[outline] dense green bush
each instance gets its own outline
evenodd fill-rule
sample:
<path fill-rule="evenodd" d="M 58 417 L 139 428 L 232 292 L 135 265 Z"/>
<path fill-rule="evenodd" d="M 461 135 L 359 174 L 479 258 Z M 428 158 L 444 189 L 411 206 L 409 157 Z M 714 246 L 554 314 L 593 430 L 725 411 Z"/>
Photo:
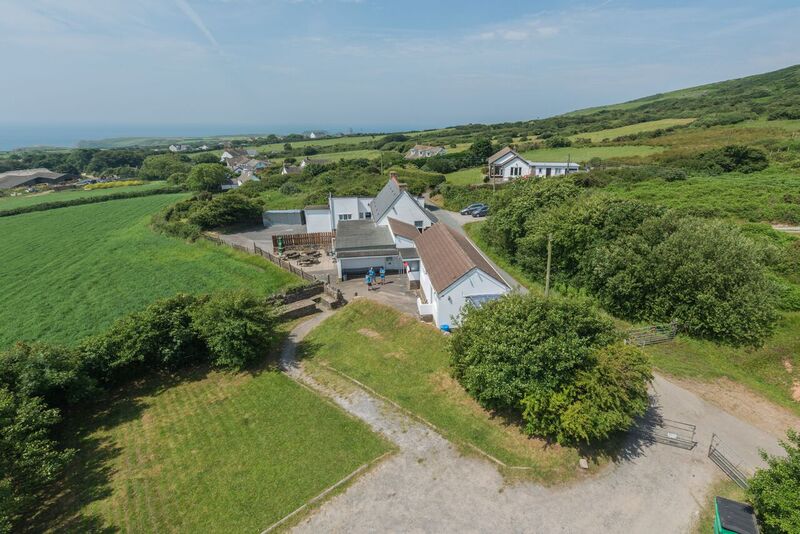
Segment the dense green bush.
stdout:
<path fill-rule="evenodd" d="M 728 145 L 721 148 L 714 149 L 693 155 L 677 154 L 665 154 L 663 158 L 668 164 L 684 167 L 690 170 L 711 174 L 720 174 L 732 172 L 751 173 L 766 169 L 769 163 L 766 152 L 758 148 L 741 145 Z"/>
<path fill-rule="evenodd" d="M 649 404 L 647 385 L 652 379 L 649 361 L 642 351 L 630 345 L 617 343 L 601 348 L 593 353 L 595 361 L 591 368 L 578 370 L 573 380 L 556 389 L 536 388 L 522 400 L 523 411 L 522 416 L 526 424 L 526 431 L 531 435 L 552 437 L 560 443 L 591 442 L 606 439 L 616 432 L 627 430 L 634 424 L 635 418 L 644 414 Z"/>
<path fill-rule="evenodd" d="M 607 198 L 601 194 L 570 199 L 546 210 L 534 211 L 522 224 L 505 229 L 507 233 L 516 232 L 516 253 L 512 258 L 533 278 L 543 278 L 546 266 L 548 234 L 552 236 L 552 278 L 556 281 L 587 289 L 610 312 L 620 317 L 636 321 L 679 321 L 683 329 L 690 334 L 736 345 L 759 345 L 771 332 L 776 320 L 776 288 L 767 275 L 765 265 L 769 264 L 764 247 L 752 241 L 734 226 L 724 222 L 679 217 L 662 209 L 638 202 Z M 508 222 L 490 221 L 484 230 L 488 239 Z"/>
<path fill-rule="evenodd" d="M 493 188 L 488 186 L 480 186 L 456 185 L 445 182 L 438 186 L 438 191 L 442 196 L 444 207 L 449 210 L 458 211 L 473 203 L 480 202 L 493 206 L 495 197 Z"/>
<path fill-rule="evenodd" d="M 531 294 L 507 296 L 478 308 L 468 307 L 463 311 L 460 326 L 451 337 L 450 350 L 453 375 L 482 406 L 515 417 L 522 417 L 528 434 L 555 439 L 560 443 L 593 442 L 630 427 L 635 417 L 643 414 L 648 405 L 647 385 L 651 378 L 648 361 L 637 348 L 620 344 L 612 322 L 598 316 L 586 303 L 551 299 Z"/>
<path fill-rule="evenodd" d="M 511 183 L 500 191 L 493 203 L 495 210 L 492 216 L 484 226 L 482 230 L 484 238 L 496 248 L 507 255 L 512 256 L 516 253 L 517 240 L 524 234 L 527 219 L 543 209 L 556 206 L 568 199 L 576 197 L 580 194 L 579 188 L 568 181 L 558 178 L 546 178 L 539 180 L 519 180 Z"/>
<path fill-rule="evenodd" d="M 762 451 L 762 456 L 768 467 L 764 469 L 758 469 L 749 482 L 747 493 L 749 500 L 755 508 L 762 532 L 766 534 L 788 534 L 800 532 L 800 433 L 791 429 L 787 433 L 787 440 L 780 443 L 786 452 L 786 456 L 770 456 Z"/>
<path fill-rule="evenodd" d="M 166 208 L 152 217 L 151 222 L 155 229 L 174 236 L 192 240 L 197 239 L 204 230 L 226 227 L 242 224 L 256 224 L 260 222 L 263 210 L 263 206 L 257 197 L 249 197 L 235 190 L 215 195 L 208 193 L 200 193 L 187 200 L 180 201 Z"/>
<path fill-rule="evenodd" d="M 186 180 L 186 184 L 192 191 L 219 191 L 222 185 L 226 183 L 229 179 L 229 173 L 226 168 L 217 163 L 201 163 L 192 167 Z"/>
<path fill-rule="evenodd" d="M 145 158 L 138 173 L 139 178 L 145 180 L 165 180 L 175 173 L 188 174 L 192 166 L 189 162 L 188 158 L 170 154 L 161 154 L 159 155 L 152 155 Z"/>
<path fill-rule="evenodd" d="M 570 380 L 578 370 L 592 367 L 592 350 L 616 340 L 616 333 L 611 322 L 598 316 L 584 303 L 576 303 L 555 299 L 546 299 L 531 294 L 525 296 L 511 295 L 478 308 L 468 307 L 464 310 L 460 325 L 451 338 L 451 361 L 453 374 L 471 395 L 487 408 L 500 411 L 517 412 L 524 397 L 532 392 L 532 388 L 557 389 Z"/>

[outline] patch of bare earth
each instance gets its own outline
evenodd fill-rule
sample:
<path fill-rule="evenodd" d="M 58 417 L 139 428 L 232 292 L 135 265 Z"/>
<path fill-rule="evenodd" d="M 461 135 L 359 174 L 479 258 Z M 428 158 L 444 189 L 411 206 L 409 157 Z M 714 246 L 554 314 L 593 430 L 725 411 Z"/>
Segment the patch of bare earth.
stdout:
<path fill-rule="evenodd" d="M 366 328 L 362 328 L 358 330 L 358 333 L 362 335 L 371 339 L 382 339 L 383 337 L 381 334 L 373 330 Z"/>
<path fill-rule="evenodd" d="M 671 377 L 668 379 L 693 392 L 708 402 L 716 405 L 727 412 L 778 438 L 785 438 L 787 428 L 800 429 L 800 418 L 786 409 L 771 402 L 742 385 L 725 378 L 721 378 L 710 382 L 704 382 L 688 379 Z M 795 382 L 795 393 L 800 395 L 800 382 Z"/>

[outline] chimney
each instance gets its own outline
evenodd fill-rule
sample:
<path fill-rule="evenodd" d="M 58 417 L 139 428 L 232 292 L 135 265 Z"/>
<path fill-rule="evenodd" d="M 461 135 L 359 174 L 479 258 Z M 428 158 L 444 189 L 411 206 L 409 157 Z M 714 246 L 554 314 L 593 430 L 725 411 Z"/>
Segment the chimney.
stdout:
<path fill-rule="evenodd" d="M 389 175 L 391 180 L 398 181 L 398 177 L 397 172 L 393 171 L 390 171 Z"/>

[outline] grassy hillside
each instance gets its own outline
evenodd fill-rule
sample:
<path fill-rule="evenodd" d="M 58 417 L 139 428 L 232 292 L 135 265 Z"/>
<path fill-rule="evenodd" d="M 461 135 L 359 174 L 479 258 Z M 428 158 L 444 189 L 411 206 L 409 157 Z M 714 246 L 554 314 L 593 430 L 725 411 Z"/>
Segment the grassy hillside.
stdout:
<path fill-rule="evenodd" d="M 160 188 L 165 186 L 167 182 L 161 181 L 156 181 L 141 185 L 117 187 L 104 189 L 97 189 L 88 191 L 81 189 L 52 192 L 38 193 L 26 195 L 0 197 L 0 211 L 21 207 L 49 202 L 57 202 L 89 197 L 102 196 L 127 192 L 132 191 L 143 191 Z"/>
<path fill-rule="evenodd" d="M 0 308 L 0 348 L 19 340 L 35 340 L 57 342 L 73 342 L 87 335 L 104 329 L 119 316 L 144 307 L 156 299 L 180 292 L 201 293 L 220 289 L 246 287 L 265 294 L 299 282 L 297 278 L 261 259 L 205 243 L 192 244 L 154 233 L 148 226 L 151 214 L 184 196 L 180 195 L 158 195 L 26 214 L 0 219 L 0 248 L 3 252 L 0 274 L 4 305 Z"/>

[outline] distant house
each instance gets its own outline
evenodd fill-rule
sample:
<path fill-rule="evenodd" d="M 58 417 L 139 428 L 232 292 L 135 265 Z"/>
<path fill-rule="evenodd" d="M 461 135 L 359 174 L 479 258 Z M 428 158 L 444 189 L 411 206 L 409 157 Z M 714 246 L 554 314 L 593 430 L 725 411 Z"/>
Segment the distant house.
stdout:
<path fill-rule="evenodd" d="M 307 131 L 303 133 L 303 136 L 309 139 L 317 139 L 329 136 L 327 132 L 322 130 L 315 130 L 313 131 Z"/>
<path fill-rule="evenodd" d="M 240 149 L 227 148 L 223 150 L 220 158 L 220 162 L 227 164 L 228 160 L 234 158 L 249 157 L 246 150 Z"/>
<path fill-rule="evenodd" d="M 53 185 L 65 182 L 66 181 L 79 178 L 79 176 L 73 174 L 53 172 L 45 168 L 39 168 L 35 169 L 17 170 L 0 173 L 0 189 L 10 189 L 18 187 L 27 187 L 40 184 Z"/>
<path fill-rule="evenodd" d="M 564 175 L 580 171 L 580 167 L 578 163 L 556 162 L 535 162 L 525 159 L 510 147 L 505 147 L 491 156 L 487 159 L 489 178 L 497 182 L 505 182 L 522 177 L 535 176 L 539 177 Z"/>
<path fill-rule="evenodd" d="M 256 149 L 245 149 L 245 151 L 246 155 L 252 158 L 254 158 L 258 153 Z"/>
<path fill-rule="evenodd" d="M 296 175 L 302 173 L 302 168 L 298 166 L 294 166 L 284 163 L 281 170 L 281 175 Z"/>
<path fill-rule="evenodd" d="M 310 159 L 312 158 L 304 157 L 299 166 L 303 168 L 311 164 L 320 165 L 326 165 L 331 163 L 331 160 L 324 159 L 320 158 Z"/>
<path fill-rule="evenodd" d="M 414 241 L 419 258 L 419 285 L 420 291 L 417 303 L 419 314 L 424 317 L 430 317 L 438 327 L 446 329 L 457 324 L 464 305 L 480 306 L 485 302 L 497 299 L 509 292 L 510 288 L 499 274 L 469 240 L 465 235 L 445 224 L 439 223 L 417 236 Z"/>
<path fill-rule="evenodd" d="M 199 147 L 199 150 L 205 151 L 209 150 L 209 146 L 205 144 Z"/>
<path fill-rule="evenodd" d="M 444 146 L 415 145 L 404 155 L 405 159 L 412 159 L 425 158 L 439 155 L 443 155 L 447 152 Z"/>
<path fill-rule="evenodd" d="M 260 181 L 258 177 L 250 170 L 243 170 L 239 175 L 235 176 L 228 181 L 228 183 L 222 185 L 222 190 L 234 189 L 241 186 L 250 181 Z"/>
<path fill-rule="evenodd" d="M 256 172 L 254 171 L 262 170 L 270 166 L 271 162 L 263 160 L 249 158 L 246 156 L 236 156 L 226 160 L 226 164 L 233 172 L 238 173 L 245 171 Z"/>
<path fill-rule="evenodd" d="M 173 144 L 168 147 L 169 151 L 175 153 L 180 152 L 184 152 L 189 150 L 192 148 L 188 145 L 182 144 L 177 145 Z"/>

